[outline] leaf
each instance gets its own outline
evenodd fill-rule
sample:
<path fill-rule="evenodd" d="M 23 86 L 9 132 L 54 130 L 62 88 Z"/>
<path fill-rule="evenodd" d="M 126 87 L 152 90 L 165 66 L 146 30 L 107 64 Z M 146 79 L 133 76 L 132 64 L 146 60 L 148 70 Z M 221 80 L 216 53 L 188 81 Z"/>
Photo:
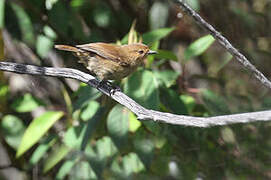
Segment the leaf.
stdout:
<path fill-rule="evenodd" d="M 170 89 L 167 89 L 161 88 L 161 97 L 160 97 L 162 102 L 168 110 L 169 109 L 172 113 L 182 115 L 188 115 L 188 112 L 186 107 L 183 101 L 180 99 L 178 94 L 174 91 Z"/>
<path fill-rule="evenodd" d="M 17 158 L 21 156 L 24 153 L 36 143 L 37 143 L 40 138 L 46 133 L 53 124 L 63 116 L 63 112 L 57 111 L 49 111 L 34 119 L 30 124 L 26 130 L 23 136 L 22 140 L 18 149 L 16 155 Z"/>
<path fill-rule="evenodd" d="M 190 114 L 191 114 L 193 110 L 196 105 L 195 99 L 191 96 L 187 95 L 181 95 L 180 98 L 185 105 L 189 113 Z"/>
<path fill-rule="evenodd" d="M 70 174 L 69 179 L 80 180 L 96 180 L 98 179 L 95 172 L 94 172 L 92 168 L 87 161 L 83 160 L 85 161 L 80 161 L 79 163 L 75 164 L 74 168 L 72 168 Z"/>
<path fill-rule="evenodd" d="M 149 167 L 151 163 L 154 156 L 154 152 L 153 152 L 155 148 L 154 143 L 151 139 L 147 139 L 146 137 L 139 136 L 136 136 L 136 138 L 134 138 L 133 144 L 136 151 L 138 155 L 143 162 L 146 167 Z"/>
<path fill-rule="evenodd" d="M 204 104 L 209 111 L 214 115 L 223 115 L 230 114 L 231 112 L 225 100 L 222 96 L 220 96 L 209 90 L 204 90 L 200 93 L 202 93 L 202 96 Z"/>
<path fill-rule="evenodd" d="M 89 120 L 93 117 L 100 107 L 100 104 L 95 101 L 89 101 L 88 105 L 81 111 L 80 118 L 85 121 Z"/>
<path fill-rule="evenodd" d="M 128 96 L 132 98 L 144 107 L 149 108 L 156 110 L 158 110 L 159 105 L 160 101 L 159 99 L 158 82 L 153 72 L 146 70 L 139 70 L 141 71 L 137 71 L 130 76 L 127 83 L 124 84 L 124 91 Z"/>
<path fill-rule="evenodd" d="M 46 36 L 42 35 L 39 35 L 37 38 L 36 46 L 37 52 L 40 57 L 44 58 L 48 56 L 48 52 L 52 49 L 53 45 L 54 44 L 52 40 Z"/>
<path fill-rule="evenodd" d="M 232 129 L 228 127 L 224 127 L 221 131 L 221 135 L 223 140 L 227 143 L 231 144 L 235 144 L 236 142 L 235 134 L 234 133 Z"/>
<path fill-rule="evenodd" d="M 64 158 L 66 157 L 66 156 L 70 151 L 70 149 L 66 146 L 63 144 L 62 145 L 55 147 L 54 146 L 54 151 L 47 157 L 45 162 L 44 165 L 43 169 L 43 173 L 45 173 L 49 171 L 51 169 Z"/>
<path fill-rule="evenodd" d="M 159 82 L 159 86 L 163 85 L 161 84 L 166 85 L 164 86 L 168 88 L 173 85 L 174 85 L 179 75 L 179 73 L 175 71 L 169 70 L 166 70 L 162 71 L 153 71 L 155 75 L 159 81 L 157 82 Z"/>
<path fill-rule="evenodd" d="M 169 60 L 178 61 L 178 59 L 176 55 L 172 52 L 167 50 L 161 50 L 161 49 L 157 51 L 158 53 L 154 55 L 155 58 L 160 59 L 165 59 Z"/>
<path fill-rule="evenodd" d="M 132 152 L 128 154 L 124 156 L 123 155 L 122 161 L 122 165 L 121 167 L 120 163 L 116 160 L 113 162 L 111 167 L 112 171 L 119 175 L 119 176 L 123 178 L 127 178 L 133 174 L 135 174 L 141 172 L 146 169 L 145 168 L 144 165 L 139 158 L 136 153 Z"/>
<path fill-rule="evenodd" d="M 5 0 L 0 0 L 0 28 L 1 30 L 4 26 L 4 22 L 5 12 Z"/>
<path fill-rule="evenodd" d="M 111 137 L 116 144 L 117 146 L 121 145 L 127 140 L 127 136 L 129 128 L 128 119 L 129 121 L 129 111 L 123 107 L 119 105 L 116 105 L 110 112 L 107 119 L 107 128 Z"/>
<path fill-rule="evenodd" d="M 129 114 L 129 131 L 134 133 L 134 131 L 135 133 L 140 126 L 141 128 L 142 123 L 138 120 L 137 121 L 137 117 L 131 112 Z"/>
<path fill-rule="evenodd" d="M 75 96 L 77 95 L 78 97 L 74 104 L 74 111 L 83 107 L 87 105 L 89 105 L 88 104 L 90 100 L 94 100 L 101 96 L 101 94 L 98 90 L 87 85 L 82 83 L 80 86 L 80 87 L 75 94 Z"/>
<path fill-rule="evenodd" d="M 81 156 L 73 156 L 72 159 L 68 160 L 67 160 L 63 163 L 58 171 L 57 175 L 56 173 L 56 179 L 58 180 L 63 179 L 67 176 L 65 175 L 71 174 L 72 169 L 77 162 L 79 161 L 80 157 Z"/>
<path fill-rule="evenodd" d="M 44 157 L 45 154 L 51 146 L 55 143 L 57 139 L 56 136 L 50 135 L 42 142 L 41 143 L 35 150 L 32 155 L 29 161 L 30 165 L 32 165 L 32 166 L 38 163 L 41 158 Z"/>
<path fill-rule="evenodd" d="M 79 126 L 74 126 L 69 128 L 65 134 L 63 141 L 65 144 L 67 146 L 74 149 L 80 149 L 83 140 L 86 132 L 87 127 L 84 123 Z"/>
<path fill-rule="evenodd" d="M 31 95 L 31 94 L 28 93 L 26 94 L 25 95 L 21 97 L 16 99 L 11 105 L 12 108 L 17 112 L 23 113 L 24 112 L 30 112 L 34 110 L 38 107 L 44 105 L 41 101 Z"/>
<path fill-rule="evenodd" d="M 32 22 L 31 22 L 30 18 L 23 8 L 14 3 L 11 3 L 11 6 L 18 20 L 19 25 L 23 41 L 30 45 L 34 45 L 35 41 L 34 31 L 32 26 Z"/>
<path fill-rule="evenodd" d="M 4 138 L 7 144 L 13 148 L 13 149 L 17 149 L 18 148 L 22 138 L 24 132 L 26 128 L 23 123 L 23 121 L 17 117 L 13 115 L 5 115 L 0 122 L 1 124 L 1 131 Z"/>
<path fill-rule="evenodd" d="M 160 28 L 162 29 L 157 29 L 146 33 L 142 35 L 143 39 L 143 42 L 146 44 L 150 44 L 160 40 L 165 37 L 169 35 L 175 28 Z"/>
<path fill-rule="evenodd" d="M 186 61 L 192 58 L 193 57 L 200 55 L 208 49 L 212 44 L 215 40 L 211 35 L 207 35 L 198 39 L 191 44 L 189 46 L 185 51 L 184 53 L 184 57 L 185 61 Z"/>

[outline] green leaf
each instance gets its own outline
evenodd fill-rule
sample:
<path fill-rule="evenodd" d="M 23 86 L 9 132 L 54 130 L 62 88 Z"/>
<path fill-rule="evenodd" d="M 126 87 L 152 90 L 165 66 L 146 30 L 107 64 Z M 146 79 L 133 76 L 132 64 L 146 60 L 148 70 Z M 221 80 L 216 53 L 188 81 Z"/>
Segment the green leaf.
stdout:
<path fill-rule="evenodd" d="M 46 36 L 42 35 L 39 35 L 37 38 L 36 46 L 37 52 L 40 57 L 44 58 L 48 56 L 48 52 L 52 49 L 53 45 L 54 44 L 52 40 Z"/>
<path fill-rule="evenodd" d="M 231 144 L 235 144 L 236 142 L 235 134 L 234 133 L 232 129 L 228 127 L 224 127 L 221 131 L 221 135 L 223 140 L 227 143 Z"/>
<path fill-rule="evenodd" d="M 69 148 L 63 144 L 62 145 L 55 147 L 54 146 L 54 151 L 47 157 L 45 162 L 44 164 L 43 173 L 45 173 L 49 171 L 51 169 L 64 158 L 65 158 L 68 153 L 70 152 L 70 148 Z"/>
<path fill-rule="evenodd" d="M 96 180 L 98 179 L 95 172 L 94 172 L 92 168 L 87 161 L 80 161 L 79 163 L 75 164 L 74 168 L 72 168 L 70 174 L 69 179 L 76 180 Z"/>
<path fill-rule="evenodd" d="M 17 99 L 11 104 L 11 107 L 17 112 L 23 113 L 24 112 L 30 112 L 34 110 L 38 107 L 44 105 L 40 100 L 32 96 L 32 95 L 28 93 L 24 95 L 24 96 Z"/>
<path fill-rule="evenodd" d="M 169 109 L 172 113 L 182 115 L 187 115 L 188 113 L 187 109 L 183 101 L 180 99 L 178 94 L 174 91 L 170 89 L 167 89 L 161 88 L 161 97 L 160 97 L 162 102 L 168 110 Z"/>
<path fill-rule="evenodd" d="M 23 123 L 22 120 L 17 117 L 13 115 L 5 115 L 0 122 L 1 124 L 1 131 L 4 138 L 7 144 L 13 148 L 16 149 L 18 148 L 22 138 L 24 132 L 26 128 Z"/>
<path fill-rule="evenodd" d="M 140 126 L 141 128 L 142 123 L 138 120 L 137 121 L 137 117 L 131 112 L 129 114 L 129 131 L 134 133 L 134 131 L 135 133 Z"/>
<path fill-rule="evenodd" d="M 185 51 L 184 53 L 184 57 L 185 61 L 186 61 L 193 57 L 200 55 L 208 49 L 212 44 L 215 40 L 211 35 L 207 35 L 198 39 L 191 44 L 189 46 Z"/>
<path fill-rule="evenodd" d="M 93 117 L 100 107 L 100 104 L 95 101 L 89 101 L 89 102 L 85 108 L 83 108 L 82 112 L 81 110 L 80 118 L 85 121 L 89 120 Z"/>
<path fill-rule="evenodd" d="M 121 166 L 117 159 L 113 162 L 111 167 L 112 171 L 119 175 L 119 176 L 123 178 L 127 178 L 133 174 L 135 174 L 144 171 L 145 169 L 144 165 L 139 158 L 139 157 L 133 152 L 126 155 L 122 158 L 122 164 Z"/>
<path fill-rule="evenodd" d="M 168 88 L 173 85 L 174 85 L 179 75 L 179 73 L 175 71 L 169 70 L 166 70 L 162 71 L 153 71 L 153 72 L 159 81 L 157 82 L 159 82 L 159 86 L 163 85 L 161 84 L 166 85 L 164 86 Z"/>
<path fill-rule="evenodd" d="M 185 105 L 189 113 L 190 114 L 191 114 L 193 110 L 196 105 L 195 99 L 191 96 L 187 95 L 181 95 L 180 98 Z"/>
<path fill-rule="evenodd" d="M 202 96 L 204 104 L 209 111 L 214 115 L 223 115 L 230 114 L 231 112 L 227 104 L 225 99 L 221 96 L 220 96 L 209 90 L 204 90 L 200 93 L 202 93 Z"/>
<path fill-rule="evenodd" d="M 87 125 L 86 127 L 85 123 L 83 123 L 79 126 L 70 127 L 65 134 L 63 142 L 69 147 L 75 149 L 80 149 L 87 129 Z"/>
<path fill-rule="evenodd" d="M 158 53 L 154 55 L 155 58 L 160 59 L 166 59 L 171 60 L 178 61 L 178 59 L 176 55 L 172 52 L 168 50 L 161 50 L 161 49 L 157 51 Z"/>
<path fill-rule="evenodd" d="M 23 41 L 30 45 L 34 45 L 35 41 L 34 31 L 32 26 L 32 22 L 31 22 L 30 18 L 26 12 L 23 8 L 14 3 L 11 3 L 11 6 L 18 20 L 19 25 Z"/>
<path fill-rule="evenodd" d="M 77 162 L 79 161 L 80 157 L 81 156 L 73 156 L 72 159 L 68 160 L 65 161 L 61 166 L 57 174 L 56 175 L 56 179 L 58 180 L 62 179 L 61 180 L 65 178 L 68 174 L 70 174 L 72 169 Z"/>
<path fill-rule="evenodd" d="M 21 156 L 24 153 L 36 143 L 37 143 L 40 138 L 46 133 L 53 124 L 63 116 L 63 112 L 57 112 L 49 111 L 34 119 L 30 124 L 26 130 L 24 134 L 16 155 L 17 158 Z"/>
<path fill-rule="evenodd" d="M 78 96 L 78 97 L 74 104 L 74 108 L 75 112 L 76 110 L 81 108 L 89 104 L 89 101 L 94 100 L 101 96 L 101 93 L 96 89 L 87 85 L 82 83 L 80 86 L 80 87 L 76 93 L 74 94 Z"/>
<path fill-rule="evenodd" d="M 169 35 L 175 28 L 163 28 L 155 30 L 154 30 L 146 33 L 142 35 L 143 39 L 143 42 L 146 44 L 150 44 L 160 40 L 165 37 Z"/>
<path fill-rule="evenodd" d="M 150 139 L 145 138 L 147 137 L 137 136 L 134 139 L 133 144 L 136 151 L 138 155 L 143 162 L 146 167 L 149 167 L 154 156 L 154 147 L 155 149 L 154 142 Z"/>
<path fill-rule="evenodd" d="M 43 157 L 44 157 L 45 154 L 52 145 L 56 142 L 57 138 L 56 136 L 50 135 L 42 142 L 41 143 L 35 150 L 32 155 L 29 161 L 30 165 L 32 165 L 32 166 L 39 162 L 39 160 Z"/>
<path fill-rule="evenodd" d="M 0 0 L 0 28 L 1 30 L 4 26 L 4 22 L 5 12 L 5 0 Z"/>
<path fill-rule="evenodd" d="M 146 70 L 141 70 L 134 73 L 129 77 L 128 82 L 124 84 L 124 91 L 128 96 L 132 98 L 144 107 L 149 108 L 156 110 L 158 110 L 159 105 L 160 101 L 159 99 L 158 82 L 153 72 Z"/>
<path fill-rule="evenodd" d="M 109 133 L 113 140 L 118 146 L 123 144 L 127 139 L 127 136 L 129 128 L 129 123 L 128 125 L 129 117 L 129 112 L 127 109 L 120 105 L 116 105 L 110 112 L 107 119 L 107 128 L 109 132 Z"/>

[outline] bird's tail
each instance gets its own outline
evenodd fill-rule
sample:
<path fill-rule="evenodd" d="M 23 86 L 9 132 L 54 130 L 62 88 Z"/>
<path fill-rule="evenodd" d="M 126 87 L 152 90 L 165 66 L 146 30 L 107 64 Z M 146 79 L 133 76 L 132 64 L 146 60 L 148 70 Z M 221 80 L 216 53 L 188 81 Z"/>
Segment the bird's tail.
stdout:
<path fill-rule="evenodd" d="M 65 51 L 77 52 L 80 51 L 78 48 L 72 46 L 66 45 L 55 45 L 54 47 L 57 49 Z"/>

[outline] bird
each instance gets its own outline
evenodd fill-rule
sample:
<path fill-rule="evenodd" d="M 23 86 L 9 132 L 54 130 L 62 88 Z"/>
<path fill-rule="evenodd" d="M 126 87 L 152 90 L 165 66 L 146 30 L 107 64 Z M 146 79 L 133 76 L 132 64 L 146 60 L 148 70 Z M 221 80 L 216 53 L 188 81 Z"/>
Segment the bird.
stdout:
<path fill-rule="evenodd" d="M 120 80 L 128 76 L 136 70 L 140 66 L 144 64 L 144 60 L 147 56 L 152 54 L 156 54 L 157 52 L 152 50 L 146 45 L 142 43 L 137 43 L 121 45 L 99 42 L 96 43 L 91 43 L 73 46 L 69 45 L 55 45 L 54 47 L 59 50 L 68 51 L 72 52 L 75 56 L 79 58 L 79 63 L 82 63 L 90 72 L 92 74 L 96 77 L 103 82 L 109 80 Z"/>

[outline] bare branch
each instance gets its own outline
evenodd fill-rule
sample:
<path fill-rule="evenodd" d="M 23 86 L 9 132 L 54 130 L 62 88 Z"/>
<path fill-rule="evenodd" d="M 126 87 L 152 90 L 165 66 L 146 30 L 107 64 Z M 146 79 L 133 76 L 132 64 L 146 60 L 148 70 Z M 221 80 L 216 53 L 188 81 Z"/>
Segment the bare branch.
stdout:
<path fill-rule="evenodd" d="M 137 103 L 132 99 L 120 91 L 116 91 L 115 93 L 110 95 L 110 93 L 113 89 L 113 87 L 107 84 L 103 84 L 98 87 L 98 90 L 112 98 L 129 109 L 136 114 L 139 120 L 151 120 L 170 124 L 187 126 L 198 127 L 202 127 L 204 128 L 214 126 L 219 126 L 237 123 L 246 123 L 258 121 L 267 121 L 271 120 L 271 111 L 263 111 L 247 113 L 230 115 L 210 117 L 194 117 L 190 116 L 178 115 L 151 110 L 147 109 L 143 107 Z M 97 89 L 99 81 L 92 76 L 88 74 L 75 69 L 67 68 L 62 68 L 42 67 L 31 65 L 27 65 L 15 63 L 7 62 L 0 62 L 0 70 L 13 72 L 17 73 L 37 75 L 59 77 L 70 78 L 75 79 L 88 84 Z"/>
<path fill-rule="evenodd" d="M 222 35 L 211 25 L 207 22 L 196 12 L 188 5 L 183 1 L 185 0 L 173 0 L 178 4 L 186 11 L 188 15 L 192 16 L 197 23 L 211 34 L 225 49 L 229 52 L 246 68 L 253 73 L 254 77 L 260 81 L 263 85 L 270 89 L 271 89 L 271 83 L 255 66 L 250 63 L 247 58 L 234 47 L 226 38 Z"/>

